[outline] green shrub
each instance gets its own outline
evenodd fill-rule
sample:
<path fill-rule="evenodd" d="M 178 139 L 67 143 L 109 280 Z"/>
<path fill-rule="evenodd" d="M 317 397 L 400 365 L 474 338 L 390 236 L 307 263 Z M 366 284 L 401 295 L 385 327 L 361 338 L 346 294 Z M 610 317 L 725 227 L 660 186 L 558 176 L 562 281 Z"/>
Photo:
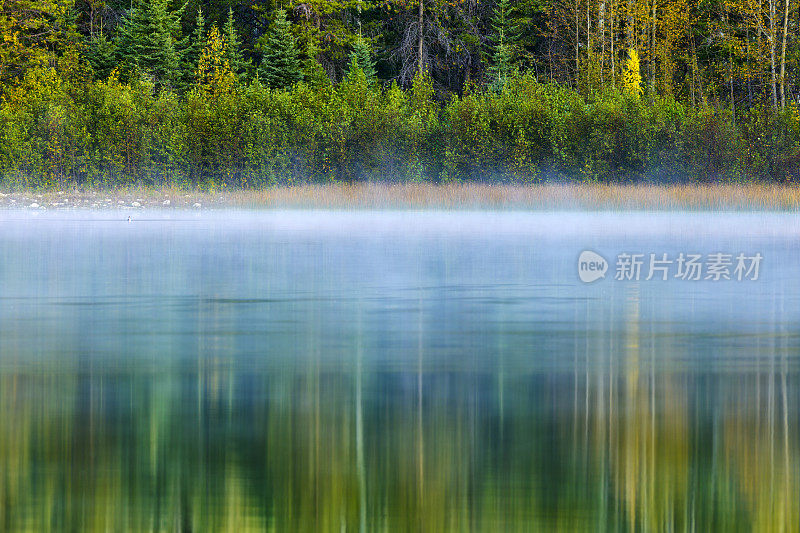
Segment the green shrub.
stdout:
<path fill-rule="evenodd" d="M 298 83 L 287 89 L 269 89 L 258 80 L 223 92 L 199 86 L 181 96 L 157 88 L 145 77 L 122 83 L 113 71 L 106 80 L 68 82 L 51 69 L 32 69 L 17 87 L 8 88 L 0 106 L 0 172 L 5 182 L 23 186 L 110 185 L 175 183 L 194 187 L 211 188 L 224 185 L 254 187 L 281 183 L 372 180 L 475 180 L 525 183 L 553 178 L 607 182 L 757 180 L 795 181 L 800 175 L 800 123 L 795 105 L 780 113 L 754 107 L 734 118 L 729 112 L 688 108 L 671 97 L 652 95 L 640 97 L 611 90 L 593 92 L 588 98 L 569 87 L 538 83 L 531 74 L 510 76 L 500 92 L 469 90 L 441 105 L 436 101 L 431 77 L 419 74 L 409 90 L 394 84 L 385 89 L 367 79 L 360 69 L 353 69 L 339 85 Z"/>

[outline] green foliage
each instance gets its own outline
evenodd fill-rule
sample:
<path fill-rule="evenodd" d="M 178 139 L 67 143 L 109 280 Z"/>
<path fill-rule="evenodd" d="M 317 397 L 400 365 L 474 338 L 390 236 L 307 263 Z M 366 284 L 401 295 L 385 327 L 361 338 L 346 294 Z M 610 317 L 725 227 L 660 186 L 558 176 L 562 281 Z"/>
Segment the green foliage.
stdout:
<path fill-rule="evenodd" d="M 260 41 L 262 53 L 262 62 L 258 71 L 259 79 L 270 88 L 284 89 L 290 87 L 302 79 L 302 71 L 293 35 L 290 30 L 290 25 L 286 18 L 286 12 L 282 9 L 276 9 L 274 19 L 269 31 Z"/>
<path fill-rule="evenodd" d="M 116 57 L 117 53 L 115 44 L 107 39 L 104 34 L 100 33 L 90 41 L 88 49 L 87 58 L 92 68 L 95 78 L 102 80 L 106 79 L 116 66 Z"/>
<path fill-rule="evenodd" d="M 6 173 L 24 177 L 24 186 L 61 184 L 75 174 L 86 170 L 87 160 L 86 147 L 91 142 L 87 129 L 88 119 L 70 93 L 70 86 L 54 69 L 40 68 L 28 71 L 20 84 L 7 92 L 0 113 L 0 125 L 4 131 L 0 147 L 0 167 Z"/>
<path fill-rule="evenodd" d="M 491 63 L 488 69 L 490 81 L 489 86 L 494 90 L 501 90 L 507 81 L 517 69 L 518 65 L 515 60 L 517 43 L 520 35 L 520 28 L 515 19 L 515 12 L 510 0 L 499 0 L 495 7 L 491 22 L 491 26 L 493 31 L 492 42 L 490 49 Z"/>
<path fill-rule="evenodd" d="M 194 28 L 189 38 L 183 41 L 184 47 L 181 54 L 181 89 L 185 90 L 195 83 L 200 58 L 206 45 L 206 38 L 205 19 L 201 9 L 198 9 Z"/>
<path fill-rule="evenodd" d="M 2 41 L 0 48 L 0 91 L 2 86 L 22 79 L 27 71 L 44 65 L 55 56 L 54 51 L 61 45 L 66 33 L 74 31 L 74 19 L 70 16 L 72 3 L 54 0 L 4 0 L 0 6 L 0 33 Z"/>
<path fill-rule="evenodd" d="M 152 77 L 155 84 L 160 87 L 171 89 L 177 88 L 181 82 L 180 75 L 181 60 L 177 44 L 180 34 L 180 12 L 169 10 L 168 0 L 137 0 L 133 8 L 124 16 L 118 39 L 119 60 L 127 72 L 132 73 L 138 72 Z"/>
<path fill-rule="evenodd" d="M 371 83 L 375 80 L 376 74 L 375 65 L 373 60 L 370 46 L 363 38 L 359 37 L 355 43 L 353 51 L 350 55 L 349 75 L 354 75 L 354 70 L 360 70 L 363 74 L 366 80 Z"/>
<path fill-rule="evenodd" d="M 317 59 L 318 51 L 314 40 L 309 40 L 307 45 L 306 56 L 303 62 L 302 72 L 303 76 L 303 81 L 309 86 L 318 90 L 325 90 L 331 85 L 331 81 Z"/>
<path fill-rule="evenodd" d="M 491 180 L 525 182 L 551 178 L 616 182 L 754 180 L 797 181 L 800 176 L 800 122 L 795 101 L 799 43 L 792 33 L 796 12 L 790 8 L 786 48 L 784 106 L 771 104 L 770 46 L 781 45 L 781 35 L 759 39 L 760 7 L 739 2 L 693 6 L 682 0 L 651 4 L 599 4 L 587 12 L 585 3 L 501 0 L 486 3 L 424 2 L 420 28 L 418 2 L 377 3 L 365 0 L 307 0 L 287 3 L 191 3 L 192 21 L 180 21 L 187 4 L 170 0 L 96 1 L 6 0 L 0 8 L 0 121 L 0 179 L 39 184 L 179 181 L 204 186 L 338 180 Z M 427 72 L 416 71 L 420 30 Z"/>
<path fill-rule="evenodd" d="M 141 179 L 148 175 L 150 152 L 150 114 L 153 103 L 153 84 L 137 78 L 128 83 L 122 83 L 113 74 L 108 80 L 95 84 L 88 96 L 87 113 L 90 118 L 89 133 L 93 142 L 89 149 L 93 172 L 90 172 L 88 181 L 92 183 L 117 183 L 129 176 Z"/>
<path fill-rule="evenodd" d="M 228 17 L 222 30 L 225 42 L 225 56 L 232 71 L 240 81 L 246 81 L 251 65 L 251 61 L 244 58 L 241 48 L 241 43 L 235 25 L 233 13 L 233 9 L 229 7 Z"/>
<path fill-rule="evenodd" d="M 530 74 L 510 76 L 501 91 L 471 91 L 442 105 L 436 100 L 433 81 L 425 72 L 416 76 L 409 90 L 370 83 L 360 68 L 355 68 L 339 85 L 298 83 L 284 89 L 271 89 L 259 79 L 238 86 L 225 54 L 225 40 L 213 26 L 199 61 L 198 84 L 184 95 L 158 89 L 150 79 L 137 76 L 122 82 L 114 71 L 105 79 L 68 78 L 57 68 L 30 69 L 18 85 L 7 89 L 0 107 L 0 179 L 29 186 L 95 185 L 141 183 L 178 183 L 200 187 L 255 186 L 278 183 L 375 180 L 492 181 L 522 183 L 557 178 L 612 182 L 668 181 L 795 180 L 800 176 L 800 121 L 793 105 L 781 113 L 765 113 L 755 107 L 734 120 L 730 113 L 691 109 L 672 97 L 640 98 L 625 91 L 603 90 L 588 98 L 570 87 L 540 83 Z"/>
<path fill-rule="evenodd" d="M 337 73 L 348 68 L 350 61 L 350 53 L 358 40 L 362 38 L 362 31 L 375 29 L 373 35 L 382 35 L 384 31 L 381 27 L 385 21 L 387 4 L 381 4 L 373 0 L 293 0 L 286 4 L 279 4 L 289 12 L 299 14 L 292 30 L 297 39 L 298 48 L 303 49 L 312 42 L 317 51 L 320 60 L 327 65 L 335 65 Z"/>

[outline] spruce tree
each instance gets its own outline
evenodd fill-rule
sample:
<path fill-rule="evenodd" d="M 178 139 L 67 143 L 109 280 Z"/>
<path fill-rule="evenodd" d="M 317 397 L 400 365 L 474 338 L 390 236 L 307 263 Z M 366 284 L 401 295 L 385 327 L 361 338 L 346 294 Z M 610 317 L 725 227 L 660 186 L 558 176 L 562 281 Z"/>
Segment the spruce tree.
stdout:
<path fill-rule="evenodd" d="M 286 12 L 282 9 L 277 9 L 275 18 L 269 32 L 260 41 L 262 52 L 262 62 L 258 71 L 259 79 L 271 88 L 282 89 L 290 87 L 302 79 L 301 65 L 298 59 L 294 38 L 290 29 L 290 24 L 286 18 Z"/>
<path fill-rule="evenodd" d="M 249 69 L 252 63 L 248 60 L 245 60 L 241 50 L 241 44 L 235 27 L 232 7 L 229 10 L 228 17 L 223 28 L 223 34 L 226 46 L 225 53 L 228 63 L 232 71 L 236 74 L 240 81 L 245 81 Z"/>
<path fill-rule="evenodd" d="M 306 54 L 306 58 L 303 62 L 303 81 L 311 87 L 318 89 L 331 84 L 330 79 L 320 63 L 317 59 L 318 49 L 314 38 L 313 37 L 308 40 Z"/>
<path fill-rule="evenodd" d="M 493 32 L 491 51 L 491 63 L 488 70 L 490 75 L 490 88 L 500 91 L 508 79 L 517 70 L 518 66 L 514 60 L 516 43 L 519 38 L 519 28 L 514 19 L 514 10 L 510 0 L 499 0 L 495 8 L 491 21 Z"/>
<path fill-rule="evenodd" d="M 107 78 L 116 65 L 116 48 L 113 42 L 108 40 L 103 33 L 99 33 L 90 41 L 87 54 L 87 59 L 92 68 L 95 78 L 102 80 Z"/>
<path fill-rule="evenodd" d="M 125 15 L 118 37 L 118 49 L 119 61 L 129 73 L 137 71 L 149 74 L 158 86 L 175 88 L 179 81 L 180 56 L 176 44 L 180 31 L 179 25 L 180 13 L 168 11 L 167 0 L 138 0 L 132 9 Z"/>
<path fill-rule="evenodd" d="M 368 82 L 374 81 L 376 74 L 375 66 L 371 56 L 371 49 L 368 43 L 359 35 L 355 43 L 354 48 L 350 55 L 350 65 L 349 69 L 352 74 L 353 68 L 360 68 Z"/>
<path fill-rule="evenodd" d="M 206 39 L 205 20 L 202 13 L 202 9 L 198 8 L 195 27 L 190 36 L 185 42 L 184 48 L 182 52 L 182 62 L 181 66 L 182 76 L 181 82 L 184 91 L 193 85 L 196 80 L 195 75 L 197 71 L 200 57 L 206 45 Z"/>

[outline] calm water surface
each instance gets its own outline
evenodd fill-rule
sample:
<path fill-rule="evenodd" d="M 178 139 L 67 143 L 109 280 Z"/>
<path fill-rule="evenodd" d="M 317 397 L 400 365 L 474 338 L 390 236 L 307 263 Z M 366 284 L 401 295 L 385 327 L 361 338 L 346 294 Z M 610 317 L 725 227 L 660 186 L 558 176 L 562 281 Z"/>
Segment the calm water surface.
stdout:
<path fill-rule="evenodd" d="M 425 531 L 640 530 L 799 531 L 800 522 L 800 219 L 791 214 L 318 212 L 173 212 L 130 213 L 0 213 L 0 531 L 250 531 Z M 762 253 L 763 259 L 757 281 L 646 281 L 646 263 L 640 281 L 614 281 L 615 257 L 621 253 Z M 600 253 L 611 263 L 606 278 L 587 285 L 578 279 L 577 257 L 586 248 Z"/>

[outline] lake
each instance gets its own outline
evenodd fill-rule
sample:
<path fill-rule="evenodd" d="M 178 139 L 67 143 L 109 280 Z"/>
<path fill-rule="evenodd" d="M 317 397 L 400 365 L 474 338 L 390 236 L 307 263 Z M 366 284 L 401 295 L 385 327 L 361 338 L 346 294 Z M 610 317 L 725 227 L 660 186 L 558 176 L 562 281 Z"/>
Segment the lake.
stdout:
<path fill-rule="evenodd" d="M 51 212 L 0 211 L 0 530 L 59 531 L 288 531 L 464 531 L 600 530 L 797 531 L 800 527 L 800 218 L 793 214 L 365 211 Z M 589 250 L 608 263 L 603 278 L 581 282 L 578 258 Z M 700 280 L 685 276 L 687 258 L 700 255 Z M 748 263 L 737 271 L 739 253 Z"/>

